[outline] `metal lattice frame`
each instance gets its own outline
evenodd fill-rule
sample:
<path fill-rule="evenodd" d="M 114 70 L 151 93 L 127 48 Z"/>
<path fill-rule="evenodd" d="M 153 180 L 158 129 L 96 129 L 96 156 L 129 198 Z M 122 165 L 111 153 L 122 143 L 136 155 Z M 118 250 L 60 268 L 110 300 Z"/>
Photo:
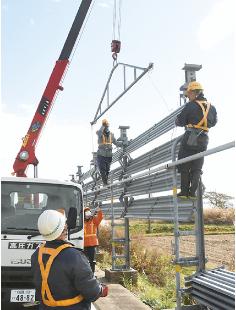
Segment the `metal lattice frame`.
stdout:
<path fill-rule="evenodd" d="M 205 258 L 201 185 L 198 189 L 198 200 L 196 201 L 177 199 L 177 189 L 180 184 L 179 176 L 176 171 L 176 166 L 185 162 L 191 161 L 201 157 L 210 155 L 236 146 L 234 141 L 180 160 L 176 160 L 176 156 L 178 151 L 178 143 L 181 137 L 179 137 L 160 146 L 134 159 L 130 158 L 130 153 L 152 141 L 174 127 L 174 119 L 181 109 L 181 107 L 170 115 L 133 140 L 127 147 L 116 152 L 113 157 L 113 163 L 117 161 L 122 162 L 123 158 L 126 158 L 126 163 L 111 171 L 111 185 L 104 187 L 100 187 L 102 182 L 96 179 L 96 186 L 94 186 L 94 180 L 85 183 L 91 174 L 96 172 L 96 167 L 88 172 L 81 175 L 81 180 L 84 184 L 85 195 L 86 203 L 102 202 L 102 208 L 106 218 L 111 219 L 112 223 L 112 270 L 126 270 L 130 268 L 129 249 L 129 227 L 128 220 L 133 218 L 140 219 L 157 219 L 174 222 L 174 252 L 175 258 L 173 262 L 176 266 L 176 283 L 177 309 L 182 309 L 181 303 L 182 299 L 182 295 L 185 290 L 180 284 L 180 271 L 183 266 L 196 266 L 197 275 L 201 272 L 205 271 Z M 184 235 L 194 235 L 196 240 L 196 252 L 194 257 L 180 257 L 180 237 Z M 192 220 L 194 219 L 195 227 L 194 231 L 180 232 L 178 223 Z M 199 303 L 203 302 L 202 291 L 204 288 L 199 284 L 201 293 L 196 298 L 196 285 L 193 278 L 192 283 L 194 283 L 192 293 Z M 122 225 L 124 229 L 124 237 L 119 239 L 115 238 L 115 228 Z M 122 254 L 118 255 L 115 248 L 117 244 L 122 245 L 124 250 Z M 124 259 L 124 264 L 119 265 L 115 263 L 117 259 Z M 173 194 L 162 194 L 172 190 Z M 119 223 L 122 217 L 124 223 Z M 118 225 L 116 219 L 120 219 Z"/>

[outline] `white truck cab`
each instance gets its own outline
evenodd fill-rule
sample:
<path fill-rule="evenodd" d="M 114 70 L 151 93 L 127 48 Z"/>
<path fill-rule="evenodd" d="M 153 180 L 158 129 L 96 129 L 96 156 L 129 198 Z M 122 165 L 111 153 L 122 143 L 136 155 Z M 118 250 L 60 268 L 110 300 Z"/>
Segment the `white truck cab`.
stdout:
<path fill-rule="evenodd" d="M 35 250 L 43 241 L 43 239 L 38 230 L 37 221 L 40 214 L 47 209 L 52 209 L 56 210 L 63 209 L 67 217 L 75 216 L 73 229 L 69 229 L 68 239 L 78 248 L 83 249 L 84 232 L 83 227 L 83 198 L 81 185 L 71 182 L 35 178 L 15 177 L 3 177 L 1 180 L 1 249 L 2 274 L 2 309 L 22 309 L 35 301 L 35 290 L 32 282 L 31 267 L 31 256 Z"/>

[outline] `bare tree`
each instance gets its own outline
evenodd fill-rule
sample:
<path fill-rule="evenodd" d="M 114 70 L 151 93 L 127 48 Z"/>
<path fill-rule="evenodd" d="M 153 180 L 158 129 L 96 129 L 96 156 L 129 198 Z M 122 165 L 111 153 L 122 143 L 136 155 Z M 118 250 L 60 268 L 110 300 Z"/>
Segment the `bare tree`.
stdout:
<path fill-rule="evenodd" d="M 205 192 L 203 196 L 203 198 L 208 200 L 211 206 L 216 208 L 220 208 L 224 209 L 233 207 L 233 205 L 232 201 L 234 198 L 234 197 L 227 195 L 223 193 L 219 193 L 214 191 L 209 191 L 211 192 Z"/>

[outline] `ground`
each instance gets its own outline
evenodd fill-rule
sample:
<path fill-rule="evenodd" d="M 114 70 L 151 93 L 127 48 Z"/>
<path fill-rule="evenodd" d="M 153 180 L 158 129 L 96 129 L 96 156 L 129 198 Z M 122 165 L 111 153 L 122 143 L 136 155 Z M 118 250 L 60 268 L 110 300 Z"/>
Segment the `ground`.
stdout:
<path fill-rule="evenodd" d="M 226 234 L 224 235 L 205 235 L 205 248 L 206 256 L 211 267 L 211 268 L 218 267 L 224 265 L 228 269 L 234 271 L 235 251 L 235 234 Z M 171 244 L 174 240 L 172 236 L 137 236 L 138 239 L 146 248 L 155 247 L 160 251 L 166 254 L 172 254 L 172 246 Z M 190 256 L 194 256 L 195 252 L 195 244 L 193 235 L 186 237 L 181 237 L 180 254 L 185 257 Z"/>

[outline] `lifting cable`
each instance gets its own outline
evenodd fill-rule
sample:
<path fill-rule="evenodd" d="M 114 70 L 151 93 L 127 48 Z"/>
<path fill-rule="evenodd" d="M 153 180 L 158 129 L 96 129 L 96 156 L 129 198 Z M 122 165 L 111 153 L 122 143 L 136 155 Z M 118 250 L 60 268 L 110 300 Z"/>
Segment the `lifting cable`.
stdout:
<path fill-rule="evenodd" d="M 150 75 L 148 75 L 150 81 L 154 89 L 159 96 L 162 100 L 169 114 L 170 112 L 171 114 L 171 110 L 164 96 L 161 92 L 157 85 L 154 82 Z M 176 136 L 177 129 L 176 126 L 175 126 L 172 131 L 171 136 L 171 140 L 170 138 L 171 142 Z"/>
<path fill-rule="evenodd" d="M 114 0 L 113 13 L 113 21 L 112 36 L 111 49 L 113 61 L 113 66 L 115 66 L 117 62 L 117 55 L 120 51 L 121 45 L 120 37 L 121 29 L 121 12 L 122 0 Z M 94 153 L 93 129 L 93 124 L 91 124 L 91 131 L 92 149 Z"/>
<path fill-rule="evenodd" d="M 112 36 L 111 49 L 113 61 L 113 67 L 117 62 L 117 55 L 120 51 L 121 45 L 120 37 L 121 21 L 121 10 L 122 0 L 114 0 L 113 15 L 113 32 Z"/>

